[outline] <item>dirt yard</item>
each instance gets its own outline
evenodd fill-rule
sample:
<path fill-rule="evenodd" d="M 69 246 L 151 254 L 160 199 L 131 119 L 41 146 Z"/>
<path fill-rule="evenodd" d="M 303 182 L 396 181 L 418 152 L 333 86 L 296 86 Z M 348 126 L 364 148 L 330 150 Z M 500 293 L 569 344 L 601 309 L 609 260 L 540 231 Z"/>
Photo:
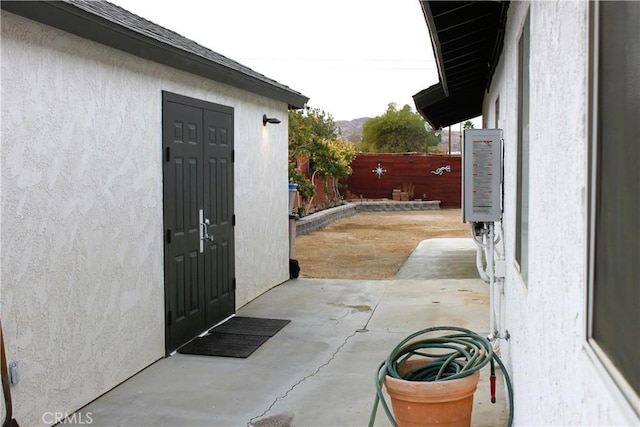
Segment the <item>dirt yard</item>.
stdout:
<path fill-rule="evenodd" d="M 338 220 L 323 229 L 296 238 L 296 256 L 301 266 L 301 277 L 316 278 L 359 279 L 392 279 L 420 241 L 431 238 L 448 237 L 470 237 L 469 225 L 462 222 L 462 214 L 460 209 L 443 209 L 426 211 L 358 213 L 354 216 Z"/>

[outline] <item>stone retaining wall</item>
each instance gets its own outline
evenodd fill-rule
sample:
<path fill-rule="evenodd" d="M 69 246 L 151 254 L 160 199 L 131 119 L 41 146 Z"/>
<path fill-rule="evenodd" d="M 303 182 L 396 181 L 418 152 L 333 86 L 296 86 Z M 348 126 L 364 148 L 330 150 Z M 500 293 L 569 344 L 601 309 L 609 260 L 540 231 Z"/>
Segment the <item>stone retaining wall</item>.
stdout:
<path fill-rule="evenodd" d="M 304 235 L 327 226 L 336 220 L 354 215 L 358 212 L 380 212 L 403 211 L 409 211 L 432 210 L 440 208 L 440 201 L 384 201 L 372 201 L 349 203 L 334 208 L 326 209 L 321 211 L 304 217 L 296 222 L 296 235 Z"/>

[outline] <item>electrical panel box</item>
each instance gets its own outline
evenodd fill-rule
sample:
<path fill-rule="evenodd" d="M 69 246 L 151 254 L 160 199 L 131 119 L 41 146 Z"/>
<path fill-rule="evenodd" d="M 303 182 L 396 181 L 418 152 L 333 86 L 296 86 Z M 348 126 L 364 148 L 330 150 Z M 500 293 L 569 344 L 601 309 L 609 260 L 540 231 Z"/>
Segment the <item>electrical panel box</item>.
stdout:
<path fill-rule="evenodd" d="M 463 156 L 463 222 L 496 222 L 501 221 L 502 213 L 502 193 L 501 189 L 502 181 L 502 129 L 466 129 L 464 133 Z"/>

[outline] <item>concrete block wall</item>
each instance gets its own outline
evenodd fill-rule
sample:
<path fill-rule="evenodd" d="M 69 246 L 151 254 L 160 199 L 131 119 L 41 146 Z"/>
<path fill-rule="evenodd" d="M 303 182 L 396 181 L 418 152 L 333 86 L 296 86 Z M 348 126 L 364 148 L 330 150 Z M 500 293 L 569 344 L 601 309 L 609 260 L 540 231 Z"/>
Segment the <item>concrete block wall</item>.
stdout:
<path fill-rule="evenodd" d="M 348 203 L 334 208 L 324 210 L 302 218 L 296 223 L 296 235 L 304 235 L 316 230 L 323 228 L 330 224 L 334 221 L 354 215 L 359 212 L 382 212 L 432 210 L 440 208 L 440 201 L 407 201 L 403 202 L 395 201 L 371 201 L 369 202 Z"/>

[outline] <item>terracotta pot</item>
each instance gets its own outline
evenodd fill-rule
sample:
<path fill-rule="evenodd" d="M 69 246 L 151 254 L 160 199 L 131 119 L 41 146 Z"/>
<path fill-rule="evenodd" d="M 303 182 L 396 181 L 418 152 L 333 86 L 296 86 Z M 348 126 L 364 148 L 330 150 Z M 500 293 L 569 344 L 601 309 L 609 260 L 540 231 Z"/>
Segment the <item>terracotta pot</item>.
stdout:
<path fill-rule="evenodd" d="M 385 387 L 390 398 L 394 416 L 399 427 L 428 426 L 461 426 L 469 427 L 471 423 L 471 416 L 473 405 L 473 396 L 476 390 L 480 375 L 478 371 L 470 376 L 454 380 L 433 382 L 409 381 L 386 376 L 385 381 Z M 402 375 L 406 372 L 429 362 L 424 359 L 407 361 L 400 373 Z"/>

